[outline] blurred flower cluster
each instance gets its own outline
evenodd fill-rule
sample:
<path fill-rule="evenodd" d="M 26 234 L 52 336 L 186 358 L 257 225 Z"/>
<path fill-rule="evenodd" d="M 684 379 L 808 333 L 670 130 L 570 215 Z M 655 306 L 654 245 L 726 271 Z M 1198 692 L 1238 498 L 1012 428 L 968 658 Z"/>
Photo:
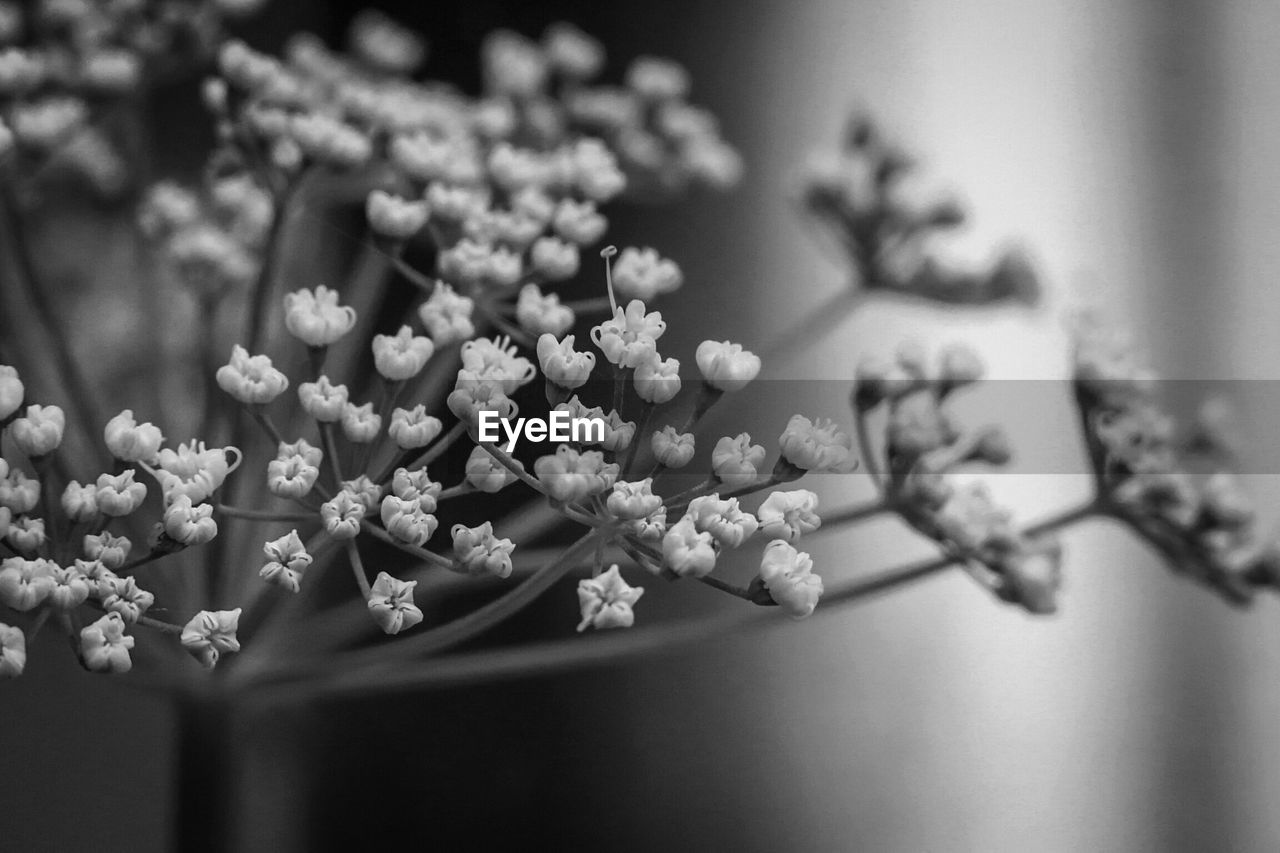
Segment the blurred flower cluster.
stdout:
<path fill-rule="evenodd" d="M 192 439 L 171 441 L 165 413 L 122 408 L 52 336 L 58 387 L 28 387 L 28 366 L 0 365 L 0 607 L 0 674 L 21 674 L 28 644 L 43 630 L 63 632 L 86 670 L 125 673 L 143 658 L 156 675 L 183 681 L 215 668 L 224 683 L 377 687 L 489 632 L 565 581 L 576 580 L 578 613 L 566 598 L 565 629 L 626 629 L 643 616 L 643 584 L 692 582 L 796 618 L 959 564 L 995 596 L 1039 615 L 1055 609 L 1063 552 L 1055 531 L 1098 514 L 1121 518 L 1183 570 L 1239 601 L 1280 577 L 1274 550 L 1259 544 L 1251 508 L 1224 473 L 1195 481 L 1131 355 L 1092 326 L 1082 326 L 1074 386 L 1098 491 L 1089 504 L 1022 526 L 982 488 L 953 478 L 970 464 L 1005 465 L 1013 454 L 1000 428 L 962 429 L 949 412 L 952 396 L 978 383 L 984 369 L 970 349 L 903 347 L 892 360 L 860 363 L 851 400 L 852 430 L 829 418 L 791 413 L 772 441 L 710 432 L 708 414 L 728 395 L 753 396 L 763 360 L 749 347 L 712 336 L 681 353 L 660 306 L 686 283 L 680 265 L 653 247 L 605 245 L 612 206 L 643 197 L 668 200 L 691 188 L 731 189 L 743 167 L 710 113 L 689 103 L 690 75 L 675 61 L 641 56 L 613 83 L 600 83 L 607 61 L 600 43 L 569 24 L 552 25 L 538 40 L 500 30 L 481 45 L 483 91 L 475 96 L 418 76 L 430 56 L 426 41 L 378 11 L 357 15 L 343 52 L 302 34 L 278 57 L 220 36 L 219 21 L 257 4 L 43 2 L 32 15 L 0 2 L 0 75 L 5 237 L 14 284 L 45 327 L 59 327 L 14 188 L 31 179 L 32 160 L 94 131 L 98 97 L 123 96 L 190 52 L 211 60 L 201 92 L 217 134 L 199 185 L 165 179 L 142 192 L 135 223 L 158 272 L 198 306 L 184 341 L 197 365 Z M 950 306 L 1034 300 L 1038 282 L 1019 254 L 1004 254 L 987 270 L 959 270 L 941 261 L 934 239 L 963 221 L 958 205 L 918 189 L 911 161 L 859 117 L 838 156 L 808 176 L 803 204 L 841 244 L 861 292 L 891 291 Z M 890 512 L 939 548 L 936 560 L 831 584 L 801 547 L 807 537 Z M 528 418 L 591 421 L 598 430 L 518 454 L 485 431 L 487 421 Z M 820 513 L 818 492 L 792 485 L 810 474 L 855 470 L 855 445 L 877 494 L 871 503 Z M 325 251 L 315 230 L 354 212 L 363 229 L 354 257 L 323 281 L 297 273 Z M 460 616 L 442 605 L 457 588 L 484 594 Z M 546 654 L 569 661 L 592 641 L 562 638 Z"/>

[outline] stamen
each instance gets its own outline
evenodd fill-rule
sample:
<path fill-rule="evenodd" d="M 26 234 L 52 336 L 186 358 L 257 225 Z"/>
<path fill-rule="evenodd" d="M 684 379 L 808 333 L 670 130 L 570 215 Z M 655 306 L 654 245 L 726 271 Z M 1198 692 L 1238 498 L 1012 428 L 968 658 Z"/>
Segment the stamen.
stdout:
<path fill-rule="evenodd" d="M 616 246 L 610 245 L 601 250 L 600 255 L 605 261 L 607 289 L 611 307 L 613 313 L 616 314 L 618 309 L 613 287 L 611 273 L 611 258 L 616 255 L 618 251 Z"/>

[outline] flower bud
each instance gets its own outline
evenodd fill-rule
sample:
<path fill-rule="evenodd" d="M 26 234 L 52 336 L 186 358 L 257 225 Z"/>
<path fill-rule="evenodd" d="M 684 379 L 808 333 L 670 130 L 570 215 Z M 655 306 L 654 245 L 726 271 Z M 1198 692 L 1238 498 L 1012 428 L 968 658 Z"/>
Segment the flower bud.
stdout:
<path fill-rule="evenodd" d="M 559 341 L 551 334 L 547 333 L 540 336 L 537 343 L 537 355 L 544 375 L 548 381 L 561 388 L 568 390 L 579 388 L 587 382 L 596 363 L 594 354 L 587 352 L 578 352 L 573 349 L 574 336 L 570 335 Z"/>
<path fill-rule="evenodd" d="M 41 487 L 40 481 L 34 478 L 28 477 L 21 469 L 13 468 L 6 477 L 0 479 L 0 505 L 9 509 L 15 516 L 31 512 L 39 502 Z"/>
<path fill-rule="evenodd" d="M 98 514 L 96 498 L 97 487 L 93 484 L 81 485 L 78 481 L 72 480 L 66 486 L 61 497 L 61 506 L 67 518 L 76 523 L 84 523 L 93 520 Z"/>
<path fill-rule="evenodd" d="M 812 560 L 807 553 L 799 552 L 784 540 L 775 540 L 766 547 L 761 561 L 760 576 L 772 599 L 795 619 L 805 618 L 813 612 L 824 590 L 822 578 L 812 572 L 813 565 Z"/>
<path fill-rule="evenodd" d="M 356 321 L 356 311 L 349 306 L 340 305 L 338 292 L 321 285 L 312 290 L 302 289 L 286 295 L 284 300 L 285 312 L 285 324 L 289 332 L 310 347 L 328 347 L 352 330 Z"/>
<path fill-rule="evenodd" d="M 662 360 L 655 354 L 654 358 L 637 366 L 634 375 L 634 385 L 638 396 L 644 401 L 658 405 L 668 402 L 678 394 L 681 388 L 681 380 L 679 376 L 680 361 L 673 358 Z"/>
<path fill-rule="evenodd" d="M 25 396 L 25 387 L 14 367 L 0 364 L 0 422 L 5 421 L 21 407 Z"/>
<path fill-rule="evenodd" d="M 303 455 L 294 455 L 288 457 L 271 460 L 267 467 L 267 488 L 273 495 L 286 498 L 301 498 L 310 493 L 319 476 L 319 469 L 316 465 L 310 464 Z"/>
<path fill-rule="evenodd" d="M 30 611 L 44 602 L 56 584 L 52 575 L 52 564 L 44 559 L 24 559 L 20 557 L 13 557 L 0 561 L 0 602 L 14 610 L 22 612 Z"/>
<path fill-rule="evenodd" d="M 133 577 L 110 579 L 106 593 L 102 599 L 103 607 L 120 615 L 126 622 L 133 624 L 155 603 L 153 594 L 138 587 L 136 581 Z"/>
<path fill-rule="evenodd" d="M 603 629 L 630 627 L 634 622 L 633 607 L 644 592 L 643 587 L 631 587 L 622 579 L 618 565 L 614 564 L 606 571 L 596 577 L 580 581 L 577 590 L 582 619 L 577 629 L 580 633 L 588 627 Z"/>
<path fill-rule="evenodd" d="M 50 577 L 53 583 L 48 595 L 48 601 L 51 606 L 64 611 L 74 610 L 88 599 L 90 592 L 90 583 L 76 566 L 64 567 L 49 563 Z"/>
<path fill-rule="evenodd" d="M 104 442 L 114 458 L 126 462 L 142 462 L 152 465 L 165 439 L 158 427 L 150 423 L 136 424 L 132 410 L 126 409 L 108 421 L 104 430 Z"/>
<path fill-rule="evenodd" d="M 213 669 L 222 654 L 238 652 L 241 647 L 236 635 L 238 628 L 238 621 L 242 611 L 240 607 L 229 611 L 200 611 L 184 627 L 180 636 L 181 645 L 190 653 L 207 669 Z"/>
<path fill-rule="evenodd" d="M 651 446 L 658 462 L 667 468 L 676 469 L 683 468 L 692 460 L 695 450 L 695 436 L 691 433 L 678 433 L 673 426 L 668 425 L 661 430 L 653 433 L 651 439 Z"/>
<path fill-rule="evenodd" d="M 301 383 L 298 388 L 298 396 L 304 410 L 317 421 L 324 423 L 336 422 L 342 419 L 348 404 L 348 392 L 345 385 L 333 385 L 327 376 L 322 375 L 313 383 Z"/>
<path fill-rule="evenodd" d="M 426 415 L 425 406 L 419 405 L 410 410 L 395 408 L 392 413 L 388 433 L 397 446 L 403 450 L 419 449 L 431 443 L 442 432 L 442 422 L 435 417 Z"/>
<path fill-rule="evenodd" d="M 533 335 L 549 334 L 558 338 L 572 328 L 575 318 L 573 310 L 562 304 L 558 295 L 553 293 L 544 295 L 536 285 L 530 284 L 521 288 L 516 305 L 516 318 L 521 327 Z"/>
<path fill-rule="evenodd" d="M 607 229 L 607 219 L 597 212 L 595 202 L 588 201 L 578 202 L 571 199 L 564 199 L 559 203 L 552 221 L 555 232 L 565 239 L 582 246 L 590 245 L 599 241 Z"/>
<path fill-rule="evenodd" d="M 368 196 L 366 206 L 366 215 L 371 229 L 376 233 L 393 240 L 407 240 L 419 232 L 425 225 L 429 216 L 428 204 L 421 200 L 412 201 L 388 193 L 379 189 L 374 189 Z"/>
<path fill-rule="evenodd" d="M 576 244 L 553 237 L 542 237 L 533 242 L 530 253 L 533 270 L 549 281 L 555 282 L 568 280 L 578 273 L 580 266 L 580 254 Z"/>
<path fill-rule="evenodd" d="M 0 678 L 13 678 L 21 675 L 24 670 L 27 658 L 26 647 L 26 639 L 23 631 L 19 628 L 0 623 Z"/>
<path fill-rule="evenodd" d="M 437 500 L 442 490 L 441 484 L 431 481 L 425 468 L 412 471 L 399 467 L 393 475 L 391 489 L 393 494 L 405 500 L 416 500 L 425 513 L 434 513 L 437 506 Z"/>
<path fill-rule="evenodd" d="M 483 447 L 477 446 L 472 451 L 466 464 L 466 482 L 479 491 L 487 493 L 496 493 L 516 480 L 516 475 L 494 459 Z"/>
<path fill-rule="evenodd" d="M 462 570 L 473 575 L 489 573 L 500 578 L 507 578 L 513 570 L 510 555 L 515 546 L 509 539 L 499 539 L 493 533 L 491 522 L 486 522 L 476 527 L 469 528 L 461 524 L 454 525 L 451 531 L 455 557 Z"/>
<path fill-rule="evenodd" d="M 757 519 L 752 514 L 742 511 L 736 498 L 723 499 L 716 495 L 705 495 L 693 499 L 688 506 L 686 517 L 693 519 L 696 530 L 708 532 L 720 545 L 730 548 L 737 548 L 755 533 L 758 527 Z"/>
<path fill-rule="evenodd" d="M 101 474 L 96 481 L 96 500 L 99 511 L 108 516 L 121 517 L 131 514 L 141 505 L 147 494 L 147 488 L 144 483 L 134 482 L 134 469 L 128 469 L 118 475 Z"/>
<path fill-rule="evenodd" d="M 803 535 L 817 530 L 822 524 L 817 512 L 819 501 L 817 494 L 804 489 L 792 491 L 775 491 L 761 504 L 757 512 L 760 529 L 764 536 L 789 542 L 795 542 Z"/>
<path fill-rule="evenodd" d="M 296 530 L 291 530 L 289 534 L 263 544 L 263 552 L 267 561 L 260 570 L 260 576 L 269 583 L 283 587 L 294 593 L 298 592 L 301 576 L 312 563 L 313 558 L 306 550 Z"/>
<path fill-rule="evenodd" d="M 176 497 L 165 510 L 163 518 L 164 531 L 169 538 L 185 546 L 192 546 L 207 543 L 216 537 L 218 530 L 216 521 L 212 518 L 213 508 L 208 502 L 195 505 L 190 497 L 184 494 Z"/>
<path fill-rule="evenodd" d="M 432 340 L 426 337 L 414 336 L 408 325 L 401 327 L 395 336 L 377 335 L 373 338 L 372 348 L 378 373 L 388 380 L 395 381 L 404 381 L 416 376 L 423 369 L 435 350 Z"/>
<path fill-rule="evenodd" d="M 343 432 L 347 439 L 353 443 L 362 444 L 372 443 L 378 436 L 381 428 L 381 416 L 374 412 L 372 402 L 359 406 L 348 403 L 344 409 L 341 420 Z"/>
<path fill-rule="evenodd" d="M 403 581 L 395 578 L 385 572 L 380 572 L 371 588 L 367 606 L 372 618 L 386 634 L 393 635 L 412 627 L 421 622 L 423 618 L 422 611 L 414 604 L 413 595 L 417 581 Z"/>
<path fill-rule="evenodd" d="M 718 342 L 707 340 L 698 345 L 695 356 L 698 367 L 705 381 L 714 388 L 724 392 L 740 390 L 756 378 L 761 369 L 761 362 L 758 356 L 744 349 L 738 344 L 727 342 Z"/>
<path fill-rule="evenodd" d="M 765 448 L 759 445 L 752 445 L 750 434 L 742 433 L 735 437 L 723 437 L 717 443 L 712 453 L 712 467 L 715 478 L 731 488 L 738 488 L 752 483 L 759 477 L 759 468 L 764 462 L 766 454 Z"/>
<path fill-rule="evenodd" d="M 821 418 L 814 422 L 801 415 L 793 415 L 779 440 L 782 457 L 788 464 L 802 471 L 831 471 L 840 469 L 849 459 L 851 452 L 851 439 L 830 420 Z"/>
<path fill-rule="evenodd" d="M 35 518 L 28 515 L 11 520 L 6 539 L 17 551 L 32 553 L 41 548 L 47 541 L 46 525 L 43 519 Z"/>
<path fill-rule="evenodd" d="M 477 332 L 471 319 L 475 301 L 468 297 L 457 294 L 452 287 L 442 282 L 438 282 L 431 296 L 419 306 L 418 313 L 420 319 L 437 348 L 471 338 Z"/>
<path fill-rule="evenodd" d="M 648 302 L 663 294 L 669 293 L 679 288 L 683 282 L 682 272 L 674 262 L 661 256 L 652 248 L 640 249 L 629 247 L 622 250 L 612 268 L 612 276 L 615 289 L 620 298 L 639 299 Z"/>
<path fill-rule="evenodd" d="M 131 551 L 132 543 L 128 538 L 104 532 L 100 534 L 90 534 L 85 536 L 83 542 L 83 550 L 88 559 L 101 562 L 104 567 L 111 570 L 117 569 L 124 565 Z"/>
<path fill-rule="evenodd" d="M 80 656 L 86 668 L 93 672 L 110 673 L 124 673 L 130 671 L 132 663 L 129 651 L 134 645 L 135 639 L 125 633 L 125 623 L 119 614 L 113 612 L 105 615 L 80 631 Z"/>
<path fill-rule="evenodd" d="M 646 313 L 644 302 L 633 300 L 624 309 L 620 307 L 615 310 L 613 317 L 592 328 L 590 336 L 609 362 L 621 367 L 635 368 L 656 358 L 656 342 L 667 329 L 660 312 Z"/>
<path fill-rule="evenodd" d="M 717 556 L 712 537 L 709 533 L 698 531 L 692 518 L 687 515 L 669 528 L 662 541 L 662 549 L 665 566 L 680 577 L 704 577 L 714 569 Z"/>
<path fill-rule="evenodd" d="M 250 356 L 244 346 L 234 345 L 230 362 L 217 370 L 215 378 L 220 388 L 242 404 L 266 404 L 272 402 L 286 390 L 289 384 L 286 376 L 272 366 L 272 360 L 264 355 Z"/>
<path fill-rule="evenodd" d="M 321 506 L 320 513 L 322 522 L 329 535 L 336 539 L 353 539 L 358 534 L 366 512 L 364 502 L 344 489 Z"/>
<path fill-rule="evenodd" d="M 437 517 L 424 511 L 420 502 L 415 499 L 403 499 L 394 495 L 388 495 L 381 501 L 380 514 L 385 529 L 397 540 L 420 547 L 433 535 L 438 525 Z"/>
<path fill-rule="evenodd" d="M 25 415 L 14 419 L 9 428 L 10 437 L 21 452 L 32 458 L 45 456 L 57 449 L 62 442 L 65 429 L 65 416 L 63 410 L 57 406 L 30 405 L 26 409 Z"/>
<path fill-rule="evenodd" d="M 606 501 L 607 508 L 611 515 L 620 520 L 636 520 L 646 518 L 659 510 L 663 504 L 663 498 L 652 493 L 652 477 L 640 481 L 615 483 Z"/>

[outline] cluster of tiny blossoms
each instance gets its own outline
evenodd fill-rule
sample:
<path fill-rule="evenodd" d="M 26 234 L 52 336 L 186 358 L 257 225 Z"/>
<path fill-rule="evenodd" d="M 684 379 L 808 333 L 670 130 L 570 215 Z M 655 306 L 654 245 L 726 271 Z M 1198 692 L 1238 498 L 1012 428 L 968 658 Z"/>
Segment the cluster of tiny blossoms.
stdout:
<path fill-rule="evenodd" d="M 219 534 L 210 499 L 240 462 L 236 448 L 208 448 L 199 441 L 168 447 L 159 427 L 137 422 L 132 411 L 125 410 L 108 421 L 101 439 L 114 460 L 113 468 L 83 482 L 71 478 L 60 489 L 55 482 L 60 469 L 58 456 L 66 427 L 66 416 L 60 406 L 25 403 L 25 387 L 16 369 L 0 364 L 0 418 L 9 450 L 0 459 L 0 535 L 6 555 L 0 562 L 0 604 L 14 612 L 30 615 L 32 636 L 52 618 L 71 638 L 82 666 L 94 672 L 127 672 L 132 668 L 133 626 L 141 625 L 174 635 L 202 664 L 212 667 L 222 652 L 239 650 L 235 634 L 240 611 L 200 611 L 184 627 L 149 617 L 157 597 L 137 584 L 134 572 L 151 561 L 210 541 Z M 19 675 L 25 664 L 26 636 L 20 628 L 4 625 L 0 627 L 0 673 Z M 144 546 L 139 548 L 120 528 L 141 515 L 154 518 Z"/>
<path fill-rule="evenodd" d="M 46 174 L 60 170 L 75 174 L 103 195 L 117 195 L 131 178 L 121 138 L 108 127 L 110 111 L 136 98 L 145 88 L 211 54 L 220 37 L 224 21 L 250 15 L 262 5 L 262 0 L 184 0 L 92 2 L 88 0 L 39 0 L 27 4 L 5 0 L 0 3 L 0 162 L 11 158 L 18 164 L 14 174 Z"/>

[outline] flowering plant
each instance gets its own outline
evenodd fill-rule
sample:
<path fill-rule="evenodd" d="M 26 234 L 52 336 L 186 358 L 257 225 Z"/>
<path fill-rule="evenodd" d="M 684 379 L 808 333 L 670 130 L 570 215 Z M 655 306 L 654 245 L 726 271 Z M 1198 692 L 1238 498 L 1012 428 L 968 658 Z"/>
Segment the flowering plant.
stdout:
<path fill-rule="evenodd" d="M 413 78 L 428 56 L 426 42 L 378 12 L 359 15 L 343 54 L 304 34 L 278 58 L 221 36 L 220 22 L 256 3 L 166 3 L 156 16 L 139 4 L 43 3 L 35 14 L 0 2 L 0 80 L 0 173 L 8 300 L 0 357 L 0 553 L 0 675 L 19 676 L 36 635 L 62 631 L 83 668 L 103 674 L 141 670 L 194 696 L 209 690 L 371 691 L 563 667 L 596 655 L 623 655 L 721 628 L 722 620 L 643 628 L 646 584 L 702 584 L 753 606 L 800 618 L 958 565 L 997 598 L 1039 615 L 1055 610 L 1064 554 L 1055 532 L 1090 517 L 1108 516 L 1155 548 L 1171 566 L 1239 604 L 1280 581 L 1280 553 L 1263 538 L 1243 492 L 1217 465 L 1225 449 L 1216 435 L 1184 443 L 1126 342 L 1092 316 L 1077 322 L 1072 390 L 1095 490 L 1088 501 L 1036 524 L 1018 525 L 984 488 L 953 477 L 967 466 L 1005 466 L 1012 452 L 999 427 L 961 428 L 950 403 L 981 380 L 982 366 L 967 347 L 904 347 L 891 359 L 867 359 L 852 372 L 849 424 L 798 412 L 779 424 L 776 442 L 709 432 L 709 415 L 727 395 L 751 395 L 765 362 L 804 337 L 792 330 L 758 346 L 708 338 L 686 353 L 670 349 L 662 303 L 686 284 L 680 266 L 654 248 L 606 245 L 611 207 L 641 196 L 668 201 L 691 187 L 731 188 L 743 166 L 710 113 L 687 102 L 692 84 L 676 62 L 638 58 L 617 83 L 601 83 L 603 46 L 571 25 L 554 25 L 536 41 L 502 30 L 484 42 L 480 96 Z M 193 60 L 213 62 L 201 91 L 218 135 L 200 186 L 160 180 L 142 193 L 135 222 L 159 276 L 196 305 L 184 329 L 197 405 L 179 413 L 114 408 L 76 356 L 27 232 L 47 181 L 73 179 L 112 193 L 133 177 L 109 112 L 162 73 L 178 73 Z M 957 203 L 915 193 L 913 163 L 866 118 L 854 118 L 841 148 L 806 174 L 801 207 L 848 258 L 852 285 L 805 320 L 811 336 L 874 294 L 973 307 L 1037 299 L 1037 280 L 1023 256 L 1010 252 L 983 269 L 955 269 L 931 248 L 965 218 Z M 837 582 L 802 549 L 810 537 L 888 513 L 937 546 L 937 558 Z M 559 411 L 601 423 L 600 434 L 520 458 L 480 430 L 486 416 L 510 417 Z M 368 229 L 359 258 L 324 281 L 297 274 L 321 217 L 355 208 Z M 614 633 L 459 652 L 550 591 L 564 601 L 566 631 Z M 861 467 L 877 491 L 871 502 L 826 510 L 802 478 Z M 454 588 L 498 591 L 454 619 L 439 606 Z M 598 282 L 594 297 L 568 298 L 573 280 Z M 730 552 L 755 553 L 748 576 Z"/>

